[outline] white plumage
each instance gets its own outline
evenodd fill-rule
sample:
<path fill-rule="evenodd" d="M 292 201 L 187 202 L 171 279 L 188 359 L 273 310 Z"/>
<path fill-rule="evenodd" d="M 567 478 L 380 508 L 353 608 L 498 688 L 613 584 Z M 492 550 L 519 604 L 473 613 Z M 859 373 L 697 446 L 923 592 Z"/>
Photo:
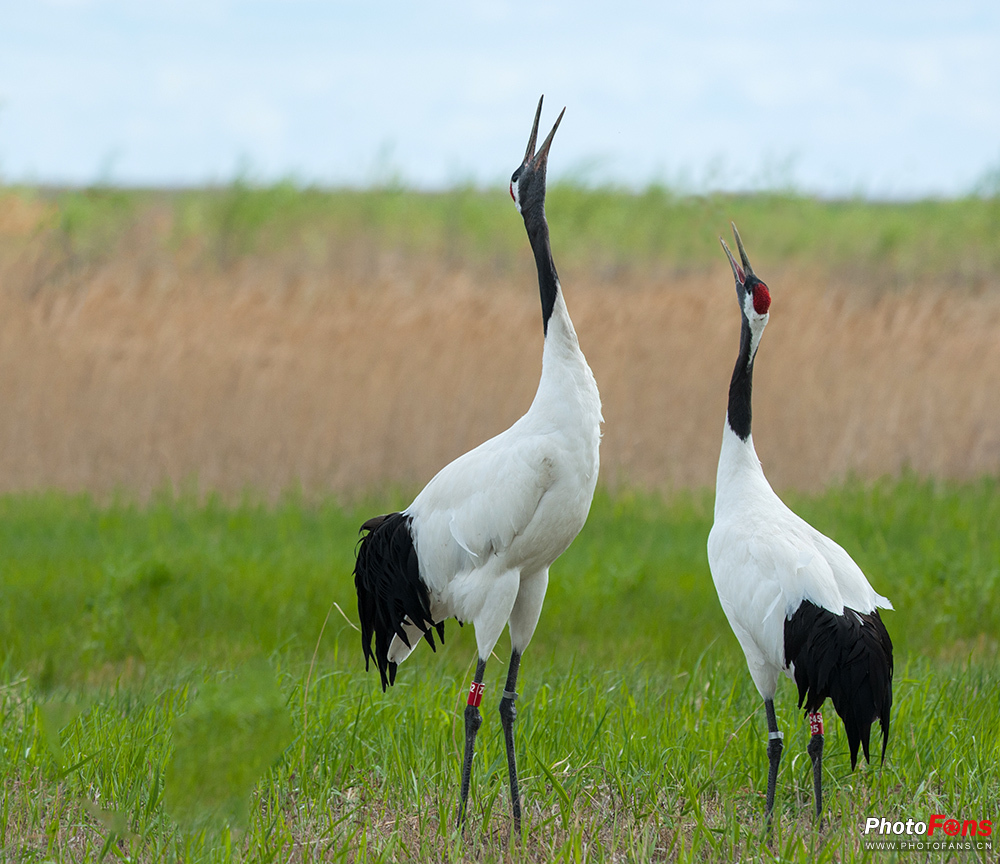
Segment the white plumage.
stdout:
<path fill-rule="evenodd" d="M 806 600 L 841 616 L 845 607 L 862 613 L 873 613 L 877 607 L 893 609 L 889 600 L 875 592 L 858 565 L 842 547 L 803 520 L 782 502 L 766 479 L 753 445 L 752 434 L 743 442 L 726 423 L 717 476 L 715 517 L 708 541 L 710 567 L 722 607 L 744 651 L 755 684 L 763 699 L 774 698 L 779 672 L 794 678 L 794 666 L 784 664 L 784 624 Z"/>
<path fill-rule="evenodd" d="M 403 513 L 412 518 L 412 531 L 422 580 L 427 589 L 434 623 L 451 617 L 474 623 L 480 658 L 488 657 L 509 619 L 513 649 L 523 652 L 534 631 L 544 598 L 549 566 L 566 550 L 586 521 L 598 477 L 601 409 L 596 382 L 578 344 L 576 334 L 559 289 L 545 340 L 541 380 L 529 411 L 511 427 L 441 469 Z M 406 626 L 410 648 L 396 634 L 389 649 L 389 661 L 401 663 L 415 647 L 423 631 L 413 624 Z"/>
<path fill-rule="evenodd" d="M 843 548 L 801 519 L 778 498 L 765 477 L 751 435 L 753 364 L 769 316 L 770 292 L 753 272 L 738 232 L 733 226 L 742 266 L 722 241 L 735 276 L 742 321 L 740 351 L 733 373 L 716 483 L 715 520 L 708 539 L 708 560 L 721 605 L 744 652 L 752 678 L 765 703 L 769 731 L 767 817 L 770 822 L 782 745 L 773 703 L 779 675 L 783 672 L 797 682 L 800 708 L 805 703 L 812 731 L 809 751 L 813 764 L 816 816 L 822 811 L 821 768 L 824 733 L 820 708 L 828 695 L 844 722 L 854 768 L 859 744 L 868 758 L 870 725 L 879 718 L 883 734 L 883 759 L 888 738 L 892 672 L 892 644 L 876 608 L 892 609 L 891 603 L 872 588 L 861 569 Z"/>
<path fill-rule="evenodd" d="M 544 207 L 546 166 L 550 145 L 563 114 L 535 155 L 541 99 L 523 162 L 512 176 L 510 191 L 524 222 L 537 266 L 545 337 L 539 386 L 527 413 L 508 429 L 450 463 L 435 476 L 404 512 L 375 518 L 364 524 L 355 568 L 364 655 L 376 661 L 384 688 L 395 680 L 396 666 L 412 653 L 422 637 L 434 648 L 433 631 L 443 639 L 443 622 L 451 617 L 474 624 L 479 659 L 465 714 L 466 744 L 458 822 L 464 821 L 485 665 L 505 625 L 509 625 L 512 652 L 506 683 L 499 707 L 507 752 L 514 823 L 519 825 L 520 809 L 513 741 L 515 688 L 521 655 L 536 629 L 547 586 L 549 567 L 568 547 L 586 521 L 598 477 L 601 409 L 597 385 L 579 345 L 552 259 Z"/>

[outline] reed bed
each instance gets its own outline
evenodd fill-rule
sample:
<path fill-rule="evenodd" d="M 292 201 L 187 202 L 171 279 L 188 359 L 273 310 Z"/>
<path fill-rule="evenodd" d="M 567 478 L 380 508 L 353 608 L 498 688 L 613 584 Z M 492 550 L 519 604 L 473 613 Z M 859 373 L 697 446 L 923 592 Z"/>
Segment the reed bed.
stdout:
<path fill-rule="evenodd" d="M 507 427 L 530 403 L 540 367 L 541 331 L 533 265 L 518 217 L 497 191 L 463 190 L 439 196 L 394 191 L 324 193 L 281 187 L 257 190 L 239 184 L 215 192 L 7 191 L 0 203 L 0 492 L 54 487 L 103 495 L 126 489 L 144 498 L 161 486 L 276 496 L 289 487 L 348 495 L 394 484 L 419 485 L 454 456 Z M 556 188 L 549 206 L 554 250 L 569 305 L 604 401 L 603 481 L 654 490 L 698 489 L 712 484 L 739 324 L 729 272 L 716 238 L 734 217 L 774 298 L 770 325 L 758 359 L 755 427 L 759 453 L 776 487 L 815 490 L 852 476 L 869 479 L 909 469 L 926 476 L 967 479 L 1000 471 L 1000 440 L 994 380 L 1000 365 L 997 233 L 988 233 L 1000 210 L 993 200 L 885 205 L 775 197 L 679 199 L 654 191 L 641 195 Z M 875 244 L 870 233 L 895 225 L 892 243 Z"/>

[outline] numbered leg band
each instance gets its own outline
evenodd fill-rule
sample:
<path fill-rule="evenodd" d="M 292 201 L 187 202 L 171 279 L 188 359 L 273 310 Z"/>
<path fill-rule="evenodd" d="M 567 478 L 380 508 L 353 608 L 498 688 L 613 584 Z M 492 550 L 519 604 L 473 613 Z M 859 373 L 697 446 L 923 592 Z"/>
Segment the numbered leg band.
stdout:
<path fill-rule="evenodd" d="M 477 708 L 480 706 L 485 687 L 483 683 L 479 682 L 473 682 L 470 689 L 467 704 Z"/>

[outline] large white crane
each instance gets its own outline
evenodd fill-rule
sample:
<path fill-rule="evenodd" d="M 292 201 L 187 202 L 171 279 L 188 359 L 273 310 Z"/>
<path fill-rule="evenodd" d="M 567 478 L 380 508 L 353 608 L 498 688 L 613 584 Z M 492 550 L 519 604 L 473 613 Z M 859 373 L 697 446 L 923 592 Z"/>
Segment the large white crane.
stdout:
<path fill-rule="evenodd" d="M 526 414 L 505 431 L 447 465 L 427 485 L 405 511 L 368 519 L 358 548 L 355 575 L 366 667 L 373 658 L 381 675 L 383 689 L 394 682 L 397 665 L 409 655 L 422 636 L 434 648 L 433 630 L 443 639 L 445 618 L 474 623 L 479 659 L 465 710 L 466 735 L 458 823 L 464 823 L 476 734 L 482 721 L 479 709 L 486 663 L 506 624 L 510 629 L 511 655 L 506 683 L 499 705 L 508 761 L 513 822 L 519 828 L 521 815 L 513 737 L 517 677 L 521 657 L 535 631 L 546 590 L 550 565 L 566 550 L 586 522 L 598 476 L 601 408 L 597 384 L 578 343 L 553 261 L 544 207 L 549 149 L 563 113 L 536 153 L 535 148 L 542 103 L 540 98 L 524 159 L 512 176 L 509 191 L 524 222 L 537 267 L 544 337 L 541 375 L 537 392 Z"/>
<path fill-rule="evenodd" d="M 824 736 L 821 707 L 828 695 L 845 725 L 854 770 L 860 743 L 868 760 L 870 728 L 876 718 L 881 722 L 883 761 L 889 732 L 893 671 L 892 644 L 876 607 L 893 608 L 889 600 L 875 592 L 848 552 L 792 512 L 770 487 L 755 451 L 751 431 L 751 402 L 754 359 L 768 318 L 771 299 L 767 286 L 754 274 L 734 224 L 733 229 L 742 264 L 736 261 L 725 241 L 720 238 L 733 270 L 742 321 L 739 354 L 730 384 L 727 416 L 718 468 L 714 523 L 708 539 L 709 564 L 723 609 L 744 652 L 752 678 L 766 706 L 769 768 L 766 805 L 767 823 L 771 821 L 782 742 L 773 701 L 780 672 L 794 678 L 810 722 L 811 737 L 808 749 L 813 765 L 816 816 L 822 813 L 821 767 Z"/>

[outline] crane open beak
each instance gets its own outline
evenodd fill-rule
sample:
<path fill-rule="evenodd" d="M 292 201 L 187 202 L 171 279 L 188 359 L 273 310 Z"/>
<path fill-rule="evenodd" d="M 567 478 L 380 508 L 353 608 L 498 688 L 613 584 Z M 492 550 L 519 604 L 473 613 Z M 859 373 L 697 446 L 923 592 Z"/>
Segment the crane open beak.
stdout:
<path fill-rule="evenodd" d="M 737 281 L 740 285 L 744 285 L 748 276 L 754 275 L 739 234 L 734 223 L 731 223 L 733 231 L 742 262 L 742 266 L 736 261 L 730 249 L 723 238 L 720 236 L 720 241 L 727 255 Z"/>
<path fill-rule="evenodd" d="M 524 159 L 522 164 L 526 164 L 531 160 L 534 155 L 538 129 L 544 96 L 543 94 L 539 100 Z"/>
<path fill-rule="evenodd" d="M 565 112 L 565 106 L 560 113 L 553 127 L 536 154 L 535 149 L 540 118 L 544 96 L 541 96 L 539 101 L 523 163 L 526 167 L 530 164 L 535 171 L 544 167 L 547 161 L 549 150 L 555 133 Z"/>

